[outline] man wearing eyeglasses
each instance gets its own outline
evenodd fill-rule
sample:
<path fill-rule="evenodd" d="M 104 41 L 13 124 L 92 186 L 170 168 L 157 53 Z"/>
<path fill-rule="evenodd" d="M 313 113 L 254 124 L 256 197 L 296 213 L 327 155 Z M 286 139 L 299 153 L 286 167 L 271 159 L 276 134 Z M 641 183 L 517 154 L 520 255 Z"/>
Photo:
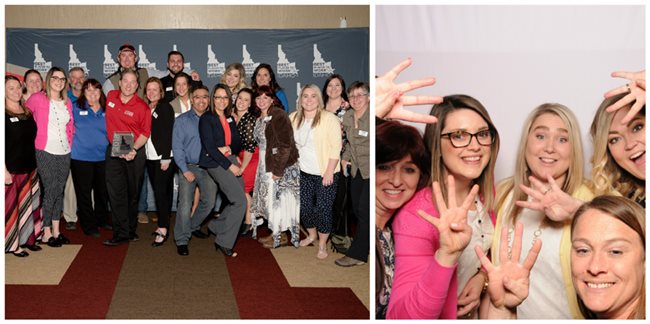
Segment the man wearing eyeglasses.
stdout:
<path fill-rule="evenodd" d="M 212 179 L 206 170 L 198 166 L 201 153 L 201 143 L 199 131 L 199 119 L 207 110 L 210 102 L 208 88 L 202 85 L 191 91 L 190 96 L 192 108 L 188 111 L 178 116 L 174 124 L 172 139 L 173 158 L 179 169 L 178 203 L 174 231 L 174 237 L 179 255 L 184 256 L 189 255 L 188 243 L 192 236 L 199 238 L 206 238 L 209 236 L 200 230 L 201 223 L 209 216 L 215 203 L 218 186 Z M 193 213 L 191 212 L 195 189 L 198 185 L 200 196 L 199 204 Z"/>

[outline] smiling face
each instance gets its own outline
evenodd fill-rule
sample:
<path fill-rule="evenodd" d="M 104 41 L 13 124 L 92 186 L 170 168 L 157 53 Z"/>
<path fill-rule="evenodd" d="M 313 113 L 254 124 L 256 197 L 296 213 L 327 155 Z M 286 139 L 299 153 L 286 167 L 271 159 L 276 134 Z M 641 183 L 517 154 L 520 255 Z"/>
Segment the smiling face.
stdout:
<path fill-rule="evenodd" d="M 6 99 L 14 103 L 18 103 L 20 101 L 22 94 L 22 89 L 21 85 L 19 81 L 10 79 L 11 80 L 6 81 L 5 84 L 5 91 Z"/>
<path fill-rule="evenodd" d="M 191 96 L 192 108 L 198 115 L 202 115 L 207 109 L 209 102 L 209 95 L 207 89 L 197 89 L 193 91 Z"/>
<path fill-rule="evenodd" d="M 312 88 L 305 88 L 302 92 L 300 99 L 300 104 L 302 108 L 305 115 L 313 116 L 316 111 L 317 111 L 319 104 L 317 91 Z"/>
<path fill-rule="evenodd" d="M 183 70 L 183 64 L 184 64 L 182 56 L 177 54 L 172 54 L 171 56 L 170 54 L 167 64 L 168 69 L 174 76 Z"/>
<path fill-rule="evenodd" d="M 257 107 L 260 109 L 263 114 L 266 114 L 268 110 L 271 106 L 273 102 L 273 98 L 270 97 L 265 94 L 261 94 L 263 95 L 258 96 L 255 98 Z"/>
<path fill-rule="evenodd" d="M 41 91 L 43 88 L 43 82 L 41 77 L 40 74 L 36 73 L 29 73 L 25 80 L 25 84 L 27 89 L 27 94 L 31 95 L 32 94 Z"/>
<path fill-rule="evenodd" d="M 630 108 L 625 108 L 617 111 L 614 116 L 609 129 L 608 140 L 608 150 L 618 165 L 638 179 L 645 180 L 645 116 L 641 114 L 637 114 L 634 119 L 627 124 L 622 125 L 621 121 L 628 112 Z"/>
<path fill-rule="evenodd" d="M 570 165 L 572 156 L 571 152 L 572 146 L 570 141 L 568 128 L 559 116 L 549 113 L 545 113 L 536 118 L 531 127 L 527 140 L 525 154 L 526 163 L 534 176 L 544 182 L 546 181 L 548 175 L 551 175 L 559 185 L 563 184 Z"/>
<path fill-rule="evenodd" d="M 227 107 L 229 98 L 227 92 L 223 89 L 220 88 L 215 91 L 213 99 L 214 100 L 213 102 L 215 110 L 219 115 L 222 115 Z"/>
<path fill-rule="evenodd" d="M 443 163 L 447 172 L 452 175 L 458 181 L 470 182 L 475 179 L 479 178 L 490 160 L 491 152 L 491 146 L 484 146 L 479 144 L 476 137 L 472 137 L 468 146 L 460 148 L 453 147 L 451 140 L 447 137 L 441 137 L 441 150 Z M 445 125 L 440 134 L 452 133 L 458 131 L 464 131 L 472 134 L 489 129 L 488 123 L 475 111 L 468 109 L 459 109 L 448 114 L 445 119 Z"/>
<path fill-rule="evenodd" d="M 122 67 L 126 69 L 134 69 L 136 61 L 136 55 L 134 51 L 128 50 L 123 50 L 119 53 L 118 58 L 121 67 Z"/>
<path fill-rule="evenodd" d="M 66 84 L 66 78 L 64 73 L 59 71 L 54 71 L 50 80 L 50 85 L 49 83 L 50 91 L 55 93 L 59 93 L 65 88 Z"/>
<path fill-rule="evenodd" d="M 363 88 L 356 88 L 349 93 L 348 97 L 350 100 L 350 104 L 353 109 L 357 110 L 364 111 L 368 108 L 370 100 L 369 95 Z"/>
<path fill-rule="evenodd" d="M 175 83 L 174 88 L 178 96 L 182 97 L 186 97 L 188 94 L 189 87 L 187 78 L 183 77 L 180 77 L 176 79 Z"/>
<path fill-rule="evenodd" d="M 85 80 L 85 74 L 81 71 L 77 70 L 73 70 L 75 71 L 70 72 L 69 76 L 70 78 L 70 86 L 76 91 L 81 91 L 83 84 Z"/>
<path fill-rule="evenodd" d="M 235 89 L 240 82 L 241 78 L 241 77 L 240 73 L 238 69 L 232 69 L 226 73 L 225 81 L 227 86 L 232 89 Z"/>
<path fill-rule="evenodd" d="M 412 160 L 410 155 L 397 161 L 393 161 L 383 164 L 377 165 L 376 170 L 376 208 L 383 213 L 391 214 L 396 210 L 402 206 L 415 194 L 421 174 L 420 170 Z"/>
<path fill-rule="evenodd" d="M 265 85 L 270 86 L 271 77 L 270 76 L 270 72 L 265 68 L 260 68 L 257 73 L 256 76 L 256 82 L 259 88 L 259 86 L 261 86 Z"/>
<path fill-rule="evenodd" d="M 338 99 L 341 95 L 343 90 L 342 87 L 340 80 L 337 78 L 333 78 L 329 83 L 326 89 L 327 96 L 331 99 Z"/>
<path fill-rule="evenodd" d="M 617 318 L 626 317 L 634 309 L 645 274 L 643 244 L 639 235 L 631 228 L 621 221 L 596 209 L 588 209 L 576 222 L 572 236 L 571 267 L 573 283 L 577 293 L 583 301 L 586 307 L 597 314 L 602 318 Z"/>
<path fill-rule="evenodd" d="M 89 85 L 84 91 L 84 95 L 87 100 L 89 105 L 94 107 L 99 105 L 99 101 L 101 96 L 101 90 L 92 86 L 93 85 Z"/>
<path fill-rule="evenodd" d="M 159 86 L 156 82 L 149 82 L 146 86 L 146 96 L 149 101 L 154 104 L 158 102 L 161 98 L 161 90 Z"/>
<path fill-rule="evenodd" d="M 247 92 L 240 92 L 237 97 L 236 102 L 236 107 L 237 111 L 244 111 L 248 110 L 251 105 L 251 95 Z"/>
<path fill-rule="evenodd" d="M 129 97 L 134 95 L 137 90 L 138 86 L 136 75 L 132 73 L 127 73 L 123 75 L 121 80 L 119 81 L 119 85 L 121 93 L 124 97 Z"/>

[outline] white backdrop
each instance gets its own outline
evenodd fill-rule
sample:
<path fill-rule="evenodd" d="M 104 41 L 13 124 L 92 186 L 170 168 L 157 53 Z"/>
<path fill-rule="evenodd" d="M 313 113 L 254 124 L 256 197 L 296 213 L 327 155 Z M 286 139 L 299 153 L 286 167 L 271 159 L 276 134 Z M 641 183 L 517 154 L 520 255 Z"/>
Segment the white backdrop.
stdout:
<path fill-rule="evenodd" d="M 468 94 L 481 101 L 488 110 L 501 136 L 501 145 L 496 172 L 498 180 L 512 175 L 517 147 L 523 122 L 530 111 L 544 102 L 558 102 L 571 108 L 579 119 L 585 155 L 586 176 L 589 176 L 592 147 L 588 132 L 595 111 L 602 100 L 604 92 L 626 82 L 610 77 L 610 73 L 617 70 L 637 71 L 645 68 L 645 6 L 376 6 L 376 74 L 381 75 L 406 57 L 413 57 L 413 65 L 402 73 L 397 82 L 433 76 L 438 82 L 425 90 L 417 90 L 412 93 L 433 95 Z M 421 112 L 429 112 L 430 106 L 411 108 Z M 424 126 L 414 125 L 422 130 Z"/>

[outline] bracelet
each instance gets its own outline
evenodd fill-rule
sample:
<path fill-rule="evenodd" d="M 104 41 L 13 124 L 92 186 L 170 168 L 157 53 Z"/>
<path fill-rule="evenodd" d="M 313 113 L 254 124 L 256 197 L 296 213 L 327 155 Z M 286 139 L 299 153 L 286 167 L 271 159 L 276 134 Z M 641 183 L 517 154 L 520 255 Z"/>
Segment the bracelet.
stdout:
<path fill-rule="evenodd" d="M 487 291 L 489 284 L 489 278 L 487 274 L 483 271 L 479 270 L 479 274 L 480 273 L 483 275 L 484 279 L 484 284 L 482 288 L 481 294 L 485 293 Z"/>

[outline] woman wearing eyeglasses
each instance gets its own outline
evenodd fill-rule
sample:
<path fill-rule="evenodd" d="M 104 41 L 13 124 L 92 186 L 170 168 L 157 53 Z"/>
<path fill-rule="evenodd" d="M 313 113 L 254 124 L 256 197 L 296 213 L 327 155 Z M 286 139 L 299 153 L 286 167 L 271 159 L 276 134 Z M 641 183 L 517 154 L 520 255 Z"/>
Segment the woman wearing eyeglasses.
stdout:
<path fill-rule="evenodd" d="M 395 247 L 395 270 L 391 297 L 388 307 L 387 318 L 392 319 L 454 319 L 460 317 L 475 318 L 486 278 L 480 270 L 480 262 L 473 250 L 477 244 L 485 251 L 489 250 L 494 230 L 494 169 L 500 142 L 498 134 L 487 111 L 479 101 L 467 95 L 445 96 L 442 103 L 433 106 L 431 113 L 439 122 L 427 125 L 424 137 L 425 144 L 431 151 L 431 179 L 428 186 L 418 192 L 400 211 L 395 217 L 392 225 Z"/>
<path fill-rule="evenodd" d="M 541 105 L 531 112 L 524 124 L 520 141 L 515 168 L 514 176 L 503 181 L 497 187 L 497 204 L 498 216 L 496 230 L 498 234 L 506 226 L 511 232 L 518 221 L 525 226 L 522 237 L 524 246 L 529 246 L 539 239 L 543 242 L 543 247 L 530 274 L 530 289 L 528 298 L 517 308 L 517 319 L 562 319 L 581 318 L 570 274 L 570 226 L 571 213 L 563 213 L 565 204 L 560 200 L 568 197 L 569 202 L 577 205 L 573 210 L 577 209 L 581 201 L 591 200 L 594 196 L 587 187 L 583 177 L 583 153 L 579 126 L 575 115 L 564 105 L 553 103 L 547 103 Z M 500 244 L 496 239 L 492 248 L 492 261 L 500 260 Z M 548 208 L 540 208 L 541 204 Z"/>
<path fill-rule="evenodd" d="M 44 232 L 41 241 L 51 247 L 58 247 L 71 242 L 60 231 L 60 220 L 63 204 L 63 194 L 70 167 L 71 150 L 74 127 L 71 102 L 66 96 L 66 78 L 65 71 L 58 67 L 53 67 L 48 72 L 46 78 L 46 92 L 35 92 L 25 104 L 32 112 L 37 125 L 37 135 L 35 141 L 37 169 L 41 180 L 43 195 L 42 207 Z"/>
<path fill-rule="evenodd" d="M 245 215 L 247 205 L 247 201 L 244 191 L 244 183 L 241 177 L 242 169 L 237 157 L 241 149 L 241 141 L 233 115 L 232 95 L 227 85 L 218 83 L 212 90 L 211 113 L 204 113 L 199 120 L 199 131 L 202 147 L 199 165 L 207 170 L 229 202 L 225 207 L 218 218 L 209 222 L 208 226 L 211 232 L 216 234 L 215 244 L 217 249 L 222 251 L 226 256 L 236 257 L 237 253 L 233 250 L 239 231 L 240 226 Z"/>

